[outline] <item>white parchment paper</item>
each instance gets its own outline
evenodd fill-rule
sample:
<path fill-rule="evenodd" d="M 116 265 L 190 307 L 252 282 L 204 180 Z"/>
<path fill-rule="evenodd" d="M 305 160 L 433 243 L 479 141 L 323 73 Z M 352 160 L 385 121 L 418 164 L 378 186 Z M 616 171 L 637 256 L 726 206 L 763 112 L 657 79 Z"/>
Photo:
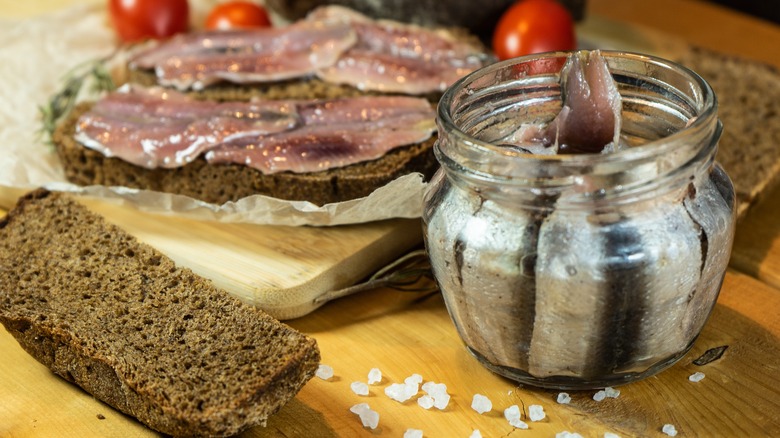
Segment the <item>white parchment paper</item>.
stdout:
<path fill-rule="evenodd" d="M 184 196 L 123 187 L 79 186 L 68 183 L 53 149 L 38 132 L 41 126 L 38 108 L 62 87 L 64 75 L 79 64 L 108 56 L 115 51 L 116 41 L 102 4 L 76 6 L 52 14 L 23 21 L 0 21 L 0 152 L 0 189 L 31 189 L 42 187 L 110 200 L 154 213 L 180 215 L 198 219 L 263 224 L 298 225 L 334 225 L 366 222 L 398 217 L 411 218 L 420 216 L 425 185 L 420 174 L 411 174 L 398 179 L 361 199 L 319 206 L 308 202 L 288 201 L 257 195 L 221 205 L 210 204 Z"/>

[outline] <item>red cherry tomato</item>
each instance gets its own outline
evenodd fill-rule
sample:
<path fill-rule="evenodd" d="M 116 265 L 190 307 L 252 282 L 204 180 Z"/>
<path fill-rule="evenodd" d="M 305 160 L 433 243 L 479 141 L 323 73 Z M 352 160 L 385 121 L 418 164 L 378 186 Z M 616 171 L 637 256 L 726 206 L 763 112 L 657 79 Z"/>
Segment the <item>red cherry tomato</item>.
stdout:
<path fill-rule="evenodd" d="M 569 11 L 556 0 L 520 0 L 504 12 L 494 31 L 492 43 L 495 54 L 501 60 L 529 54 L 550 51 L 575 50 L 576 42 L 573 19 Z"/>
<path fill-rule="evenodd" d="M 189 18 L 189 6 L 187 0 L 109 0 L 109 14 L 114 27 L 121 40 L 128 42 L 132 42 L 150 38 L 163 38 L 187 30 Z"/>
<path fill-rule="evenodd" d="M 255 3 L 248 1 L 229 1 L 221 4 L 214 7 L 207 17 L 205 25 L 206 29 L 256 28 L 257 27 L 268 27 L 272 25 L 265 9 L 261 6 Z"/>

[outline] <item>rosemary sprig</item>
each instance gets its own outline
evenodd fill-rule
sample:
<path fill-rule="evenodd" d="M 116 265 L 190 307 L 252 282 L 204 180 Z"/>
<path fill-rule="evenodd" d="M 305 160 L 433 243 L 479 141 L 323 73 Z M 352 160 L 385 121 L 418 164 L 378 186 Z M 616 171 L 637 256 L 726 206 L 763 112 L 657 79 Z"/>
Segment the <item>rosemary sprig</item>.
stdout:
<path fill-rule="evenodd" d="M 39 135 L 46 137 L 46 143 L 51 144 L 53 135 L 57 122 L 71 111 L 75 105 L 85 83 L 90 82 L 90 91 L 95 93 L 113 90 L 116 86 L 105 63 L 111 56 L 96 60 L 91 60 L 76 66 L 63 77 L 64 84 L 61 90 L 54 94 L 45 105 L 38 106 L 42 124 Z"/>
<path fill-rule="evenodd" d="M 410 252 L 376 272 L 369 279 L 362 283 L 342 289 L 328 292 L 314 299 L 314 303 L 318 304 L 356 293 L 376 289 L 382 287 L 387 287 L 402 291 L 428 293 L 438 290 L 433 278 L 428 257 L 426 251 L 421 249 Z"/>

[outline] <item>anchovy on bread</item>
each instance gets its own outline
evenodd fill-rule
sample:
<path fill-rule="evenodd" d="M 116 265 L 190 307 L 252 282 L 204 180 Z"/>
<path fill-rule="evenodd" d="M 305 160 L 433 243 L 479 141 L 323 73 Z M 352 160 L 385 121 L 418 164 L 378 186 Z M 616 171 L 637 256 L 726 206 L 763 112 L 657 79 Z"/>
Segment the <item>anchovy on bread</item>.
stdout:
<path fill-rule="evenodd" d="M 136 50 L 129 62 L 129 78 L 135 89 L 145 86 L 160 98 L 158 107 L 143 104 L 104 111 L 116 92 L 82 105 L 58 126 L 52 138 L 69 182 L 81 185 L 120 186 L 185 195 L 217 205 L 257 194 L 281 199 L 307 201 L 320 205 L 361 198 L 401 176 L 420 172 L 427 181 L 438 167 L 431 148 L 436 139 L 433 104 L 445 87 L 490 60 L 483 47 L 448 32 L 383 20 L 373 20 L 344 8 L 334 7 L 316 10 L 309 17 L 285 27 L 258 31 L 200 32 L 186 34 Z M 347 118 L 369 113 L 358 124 L 306 119 L 306 112 L 330 110 L 334 106 L 350 109 Z M 163 106 L 169 103 L 192 107 L 187 120 L 171 116 Z M 322 37 L 321 44 L 304 43 L 318 34 Z M 231 111 L 239 116 L 225 119 L 218 111 Z M 198 113 L 203 106 L 217 112 L 207 116 Z M 196 139 L 189 149 L 179 147 L 188 139 Z M 243 132 L 231 130 L 239 124 Z"/>

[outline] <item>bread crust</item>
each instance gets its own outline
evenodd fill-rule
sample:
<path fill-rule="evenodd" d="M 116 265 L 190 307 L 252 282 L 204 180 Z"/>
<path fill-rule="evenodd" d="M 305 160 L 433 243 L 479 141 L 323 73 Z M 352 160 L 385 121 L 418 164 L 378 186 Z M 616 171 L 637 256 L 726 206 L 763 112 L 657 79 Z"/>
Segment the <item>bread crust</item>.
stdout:
<path fill-rule="evenodd" d="M 58 156 L 64 168 L 66 178 L 72 183 L 83 186 L 97 185 L 126 187 L 185 195 L 210 203 L 221 204 L 254 195 L 265 195 L 281 199 L 309 201 L 318 205 L 345 201 L 366 196 L 376 189 L 403 175 L 419 171 L 427 181 L 438 168 L 433 152 L 436 135 L 419 144 L 395 148 L 379 159 L 313 173 L 299 173 L 287 172 L 264 174 L 259 170 L 239 164 L 211 164 L 201 157 L 181 167 L 170 169 L 147 169 L 84 147 L 73 138 L 78 117 L 90 107 L 92 103 L 80 103 L 57 127 L 52 137 Z"/>
<path fill-rule="evenodd" d="M 39 190 L 22 197 L 15 208 L 0 220 L 0 321 L 30 355 L 63 378 L 78 385 L 97 398 L 154 429 L 173 436 L 228 436 L 254 425 L 264 425 L 268 417 L 284 406 L 314 374 L 321 358 L 315 341 L 213 286 L 211 282 L 174 265 L 173 261 L 104 220 L 63 194 Z"/>

